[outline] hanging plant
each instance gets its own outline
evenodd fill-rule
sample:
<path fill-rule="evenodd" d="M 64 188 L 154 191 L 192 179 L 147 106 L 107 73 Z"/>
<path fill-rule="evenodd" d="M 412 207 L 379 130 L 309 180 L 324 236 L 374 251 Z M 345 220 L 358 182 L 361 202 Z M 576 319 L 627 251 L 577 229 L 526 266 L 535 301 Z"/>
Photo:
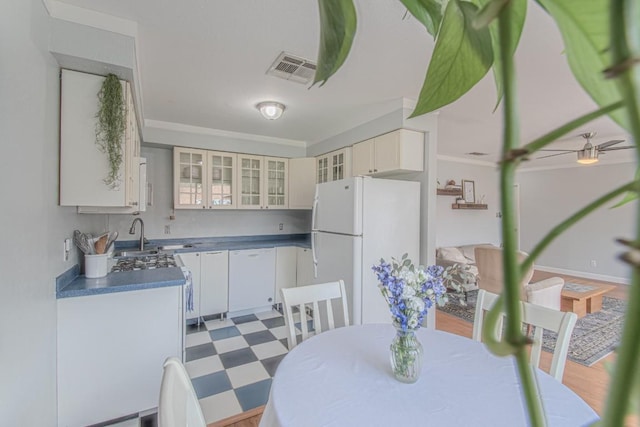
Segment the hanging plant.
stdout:
<path fill-rule="evenodd" d="M 122 139 L 126 126 L 126 112 L 123 93 L 121 84 L 118 78 L 115 74 L 108 74 L 105 79 L 98 94 L 99 110 L 96 116 L 97 120 L 96 129 L 96 143 L 102 152 L 107 154 L 109 165 L 109 171 L 104 181 L 107 186 L 112 189 L 117 189 L 120 183 L 120 172 L 123 156 Z"/>

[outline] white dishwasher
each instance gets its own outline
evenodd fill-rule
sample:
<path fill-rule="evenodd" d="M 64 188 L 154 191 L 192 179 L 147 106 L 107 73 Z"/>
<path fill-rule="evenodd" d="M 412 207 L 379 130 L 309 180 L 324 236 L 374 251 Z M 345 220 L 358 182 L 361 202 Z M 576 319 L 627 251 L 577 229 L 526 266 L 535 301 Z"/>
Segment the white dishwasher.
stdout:
<path fill-rule="evenodd" d="M 229 251 L 229 312 L 234 312 L 268 306 L 274 304 L 276 252 L 275 248 Z"/>

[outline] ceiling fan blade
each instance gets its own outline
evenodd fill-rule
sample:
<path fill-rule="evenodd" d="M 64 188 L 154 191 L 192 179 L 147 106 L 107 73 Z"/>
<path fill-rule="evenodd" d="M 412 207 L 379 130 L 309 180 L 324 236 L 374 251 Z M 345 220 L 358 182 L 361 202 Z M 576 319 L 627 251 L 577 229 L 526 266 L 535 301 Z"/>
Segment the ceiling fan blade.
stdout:
<path fill-rule="evenodd" d="M 621 147 L 614 147 L 603 149 L 605 150 L 600 149 L 599 151 L 605 151 L 603 152 L 610 151 L 614 151 L 619 150 L 630 149 L 637 148 L 634 146 L 625 146 Z"/>
<path fill-rule="evenodd" d="M 537 159 L 541 159 L 546 158 L 553 157 L 566 154 L 570 154 L 573 152 L 564 152 L 562 153 L 558 153 L 544 156 L 536 158 Z"/>
<path fill-rule="evenodd" d="M 541 151 L 558 152 L 560 151 L 565 152 L 573 152 L 582 151 L 580 150 L 561 149 L 541 149 L 537 151 Z"/>
<path fill-rule="evenodd" d="M 625 141 L 623 140 L 612 140 L 605 142 L 598 145 L 595 147 L 599 150 L 601 150 L 611 146 Z"/>

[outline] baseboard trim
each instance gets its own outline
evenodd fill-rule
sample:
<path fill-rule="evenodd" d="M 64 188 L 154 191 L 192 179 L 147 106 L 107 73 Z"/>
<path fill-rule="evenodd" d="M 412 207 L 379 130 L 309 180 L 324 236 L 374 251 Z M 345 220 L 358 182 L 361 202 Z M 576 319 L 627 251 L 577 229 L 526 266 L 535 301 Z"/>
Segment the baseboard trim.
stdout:
<path fill-rule="evenodd" d="M 536 264 L 534 269 L 547 272 L 563 274 L 573 276 L 616 283 L 628 285 L 630 284 L 630 280 L 627 278 L 614 276 L 604 275 L 572 270 L 538 265 Z"/>

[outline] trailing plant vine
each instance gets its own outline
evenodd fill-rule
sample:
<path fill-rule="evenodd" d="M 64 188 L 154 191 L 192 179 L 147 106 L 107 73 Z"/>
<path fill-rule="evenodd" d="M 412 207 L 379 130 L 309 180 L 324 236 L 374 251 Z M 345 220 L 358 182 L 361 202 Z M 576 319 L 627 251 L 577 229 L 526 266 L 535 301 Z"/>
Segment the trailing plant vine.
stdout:
<path fill-rule="evenodd" d="M 108 74 L 105 79 L 98 94 L 99 110 L 96 116 L 97 120 L 96 129 L 96 143 L 102 152 L 108 155 L 109 170 L 108 175 L 104 178 L 104 182 L 109 188 L 114 189 L 118 188 L 120 181 L 120 173 L 123 157 L 122 137 L 126 128 L 126 111 L 123 93 L 121 84 L 117 76 L 113 74 Z"/>
<path fill-rule="evenodd" d="M 515 356 L 531 426 L 538 427 L 547 423 L 533 371 L 527 359 L 528 338 L 522 333 L 519 300 L 521 278 L 546 247 L 563 232 L 592 212 L 626 193 L 626 197 L 618 205 L 637 199 L 640 192 L 640 170 L 632 181 L 600 197 L 554 227 L 533 249 L 528 258 L 519 265 L 513 224 L 515 216 L 513 185 L 515 172 L 522 159 L 595 118 L 607 115 L 629 132 L 636 147 L 636 161 L 640 164 L 640 0 L 535 0 L 554 20 L 562 34 L 567 60 L 576 80 L 600 108 L 585 114 L 527 144 L 520 144 L 514 56 L 526 18 L 527 0 L 399 0 L 436 41 L 413 117 L 429 113 L 458 99 L 466 93 L 493 68 L 498 102 L 504 101 L 502 159 L 500 163 L 500 183 L 505 287 L 497 305 L 485 317 L 483 336 L 486 345 L 497 356 Z M 636 218 L 637 234 L 634 239 L 617 239 L 629 249 L 620 258 L 632 267 L 628 305 L 620 344 L 601 425 L 608 427 L 623 426 L 627 414 L 640 407 L 640 278 L 640 212 Z M 314 83 L 324 84 L 345 63 L 358 25 L 353 0 L 318 0 L 321 29 L 317 71 Z M 501 311 L 506 313 L 505 333 L 501 342 L 490 337 Z"/>

